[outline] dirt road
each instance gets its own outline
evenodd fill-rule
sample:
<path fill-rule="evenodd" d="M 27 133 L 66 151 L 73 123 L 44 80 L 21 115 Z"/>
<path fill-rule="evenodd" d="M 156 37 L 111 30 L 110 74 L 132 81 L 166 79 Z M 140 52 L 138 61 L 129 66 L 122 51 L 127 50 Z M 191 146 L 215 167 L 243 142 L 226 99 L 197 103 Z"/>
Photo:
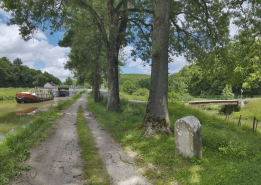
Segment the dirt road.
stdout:
<path fill-rule="evenodd" d="M 63 112 L 63 116 L 54 124 L 55 128 L 54 133 L 48 138 L 44 141 L 38 146 L 30 151 L 30 158 L 26 162 L 30 169 L 29 171 L 23 173 L 19 178 L 15 179 L 12 184 L 27 185 L 29 184 L 34 185 L 68 185 L 83 184 L 82 178 L 82 166 L 83 162 L 81 158 L 80 149 L 78 143 L 78 139 L 76 127 L 77 113 L 78 107 L 82 104 L 83 96 L 80 99 Z"/>
<path fill-rule="evenodd" d="M 134 157 L 133 153 L 125 153 L 122 149 L 119 144 L 114 141 L 108 133 L 99 127 L 99 125 L 91 113 L 86 110 L 87 93 L 84 93 L 80 99 L 64 111 L 64 115 L 55 124 L 55 132 L 38 146 L 30 151 L 30 157 L 26 162 L 30 169 L 29 171 L 24 171 L 21 176 L 20 176 L 11 183 L 14 185 L 81 185 L 85 183 L 82 179 L 83 174 L 82 167 L 83 162 L 81 158 L 81 151 L 78 144 L 78 139 L 76 127 L 77 111 L 80 105 L 83 106 L 85 117 L 94 136 L 102 159 L 111 178 L 111 184 L 120 185 L 149 185 L 150 183 L 143 175 L 139 173 L 139 169 L 133 164 Z"/>

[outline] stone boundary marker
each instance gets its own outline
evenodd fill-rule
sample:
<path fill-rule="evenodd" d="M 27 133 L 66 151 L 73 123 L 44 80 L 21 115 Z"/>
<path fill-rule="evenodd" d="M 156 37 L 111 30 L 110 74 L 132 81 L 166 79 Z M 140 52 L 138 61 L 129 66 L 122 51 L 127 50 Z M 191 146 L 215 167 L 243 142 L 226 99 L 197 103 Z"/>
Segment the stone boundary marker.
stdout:
<path fill-rule="evenodd" d="M 185 157 L 194 158 L 192 157 L 202 158 L 202 142 L 201 125 L 199 121 L 196 117 L 192 116 L 187 116 L 176 121 L 175 124 L 174 128 L 175 138 L 175 150 L 176 154 L 180 154 L 184 156 Z"/>

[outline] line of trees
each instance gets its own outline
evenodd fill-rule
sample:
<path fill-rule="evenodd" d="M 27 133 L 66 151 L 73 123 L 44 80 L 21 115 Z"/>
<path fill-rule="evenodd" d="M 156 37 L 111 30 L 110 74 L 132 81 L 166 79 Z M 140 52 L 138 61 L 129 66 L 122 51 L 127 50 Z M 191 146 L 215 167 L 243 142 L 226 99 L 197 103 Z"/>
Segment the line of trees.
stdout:
<path fill-rule="evenodd" d="M 36 86 L 42 86 L 46 84 L 44 83 L 51 82 L 56 83 L 57 85 L 61 84 L 61 81 L 56 77 L 55 77 L 47 72 L 43 73 L 39 70 L 32 69 L 27 66 L 23 64 L 22 60 L 18 58 L 16 59 L 12 62 L 7 58 L 6 57 L 2 57 L 1 59 L 0 57 L 0 87 L 28 87 L 30 88 Z"/>
<path fill-rule="evenodd" d="M 1 0 L 4 8 L 12 11 L 13 18 L 10 20 L 10 24 L 16 24 L 20 26 L 20 32 L 24 40 L 29 40 L 37 29 L 45 29 L 50 25 L 54 32 L 60 29 L 68 30 L 61 45 L 71 47 L 72 51 L 66 67 L 74 71 L 75 75 L 83 80 L 92 74 L 94 93 L 98 95 L 98 87 L 101 82 L 101 77 L 105 75 L 108 79 L 109 94 L 107 107 L 108 111 L 118 111 L 120 106 L 118 74 L 118 69 L 120 62 L 119 50 L 131 42 L 135 48 L 132 55 L 146 61 L 151 62 L 152 70 L 150 92 L 146 114 L 143 123 L 145 134 L 149 136 L 158 130 L 170 133 L 169 127 L 170 125 L 168 111 L 168 62 L 172 59 L 168 56 L 184 54 L 189 61 L 196 60 L 204 65 L 210 54 L 218 59 L 224 54 L 224 50 L 229 43 L 229 25 L 232 20 L 243 31 L 239 31 L 240 39 L 248 37 L 256 39 L 260 34 L 260 11 L 261 3 L 257 1 L 239 0 L 209 1 L 187 0 L 183 1 L 161 0 L 76 0 L 72 1 L 64 0 L 49 0 L 43 1 L 21 0 Z M 228 64 L 228 60 L 211 60 L 215 64 L 223 63 Z"/>

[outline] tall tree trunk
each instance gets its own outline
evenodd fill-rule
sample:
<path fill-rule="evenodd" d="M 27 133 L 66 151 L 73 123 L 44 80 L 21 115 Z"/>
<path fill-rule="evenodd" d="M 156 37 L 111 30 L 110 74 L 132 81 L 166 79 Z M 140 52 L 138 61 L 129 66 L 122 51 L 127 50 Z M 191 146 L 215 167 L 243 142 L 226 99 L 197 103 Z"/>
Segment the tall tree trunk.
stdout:
<path fill-rule="evenodd" d="M 100 90 L 99 92 L 100 86 L 100 81 L 99 66 L 99 59 L 95 61 L 98 61 L 95 63 L 94 72 L 94 82 L 93 86 L 94 98 L 94 102 L 96 103 L 100 102 Z M 97 58 L 99 58 L 98 56 Z"/>
<path fill-rule="evenodd" d="M 120 48 L 121 45 L 124 38 L 122 34 L 126 31 L 128 19 L 128 11 L 124 11 L 126 12 L 122 14 L 121 15 L 119 10 L 122 5 L 126 10 L 128 7 L 128 1 L 121 1 L 118 5 L 122 4 L 121 5 L 121 6 L 115 8 L 114 5 L 115 2 L 112 0 L 107 0 L 107 4 L 109 12 L 109 25 L 110 23 L 109 29 L 110 33 L 109 34 L 109 39 L 106 46 L 107 46 L 107 57 L 108 79 L 108 87 L 109 91 L 108 98 L 107 110 L 110 111 L 115 111 L 119 110 L 120 106 L 119 92 L 118 71 L 118 56 Z"/>
<path fill-rule="evenodd" d="M 120 104 L 119 94 L 118 71 L 118 54 L 119 52 L 117 38 L 118 40 L 119 33 L 118 26 L 119 22 L 119 18 L 117 14 L 113 12 L 111 16 L 110 14 L 110 28 L 109 41 L 107 47 L 107 60 L 108 80 L 108 99 L 107 110 L 110 111 L 115 111 L 119 110 Z"/>
<path fill-rule="evenodd" d="M 102 47 L 102 43 L 98 41 L 97 46 L 98 44 L 98 50 L 96 54 L 95 60 L 94 71 L 94 82 L 93 86 L 94 98 L 94 102 L 96 103 L 100 102 L 100 74 L 100 56 Z"/>
<path fill-rule="evenodd" d="M 154 28 L 153 32 L 152 49 L 152 65 L 151 80 L 150 95 L 147 106 L 146 115 L 144 119 L 143 126 L 145 128 L 145 132 L 144 136 L 148 137 L 157 131 L 161 131 L 171 133 L 170 126 L 169 116 L 168 111 L 168 54 L 169 38 L 170 22 L 170 18 L 171 0 L 155 0 Z"/>
<path fill-rule="evenodd" d="M 120 104 L 119 93 L 118 74 L 118 59 L 113 52 L 117 52 L 113 49 L 115 48 L 112 48 L 108 49 L 109 54 L 107 55 L 108 59 L 107 57 L 108 78 L 108 99 L 107 110 L 110 111 L 115 111 L 119 110 Z"/>

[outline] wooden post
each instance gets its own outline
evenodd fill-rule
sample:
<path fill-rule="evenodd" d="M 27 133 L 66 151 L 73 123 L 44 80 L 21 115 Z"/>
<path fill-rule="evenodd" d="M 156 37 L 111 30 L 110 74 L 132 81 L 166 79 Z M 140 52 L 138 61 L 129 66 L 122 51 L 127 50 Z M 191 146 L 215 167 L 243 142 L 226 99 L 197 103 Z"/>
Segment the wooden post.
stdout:
<path fill-rule="evenodd" d="M 256 122 L 255 127 L 256 125 L 255 132 L 257 130 L 258 120 L 257 118 L 256 120 Z"/>
<path fill-rule="evenodd" d="M 253 124 L 253 132 L 255 132 L 255 125 L 256 117 L 254 117 Z"/>
<path fill-rule="evenodd" d="M 238 125 L 241 126 L 241 121 L 242 115 L 240 115 Z"/>

